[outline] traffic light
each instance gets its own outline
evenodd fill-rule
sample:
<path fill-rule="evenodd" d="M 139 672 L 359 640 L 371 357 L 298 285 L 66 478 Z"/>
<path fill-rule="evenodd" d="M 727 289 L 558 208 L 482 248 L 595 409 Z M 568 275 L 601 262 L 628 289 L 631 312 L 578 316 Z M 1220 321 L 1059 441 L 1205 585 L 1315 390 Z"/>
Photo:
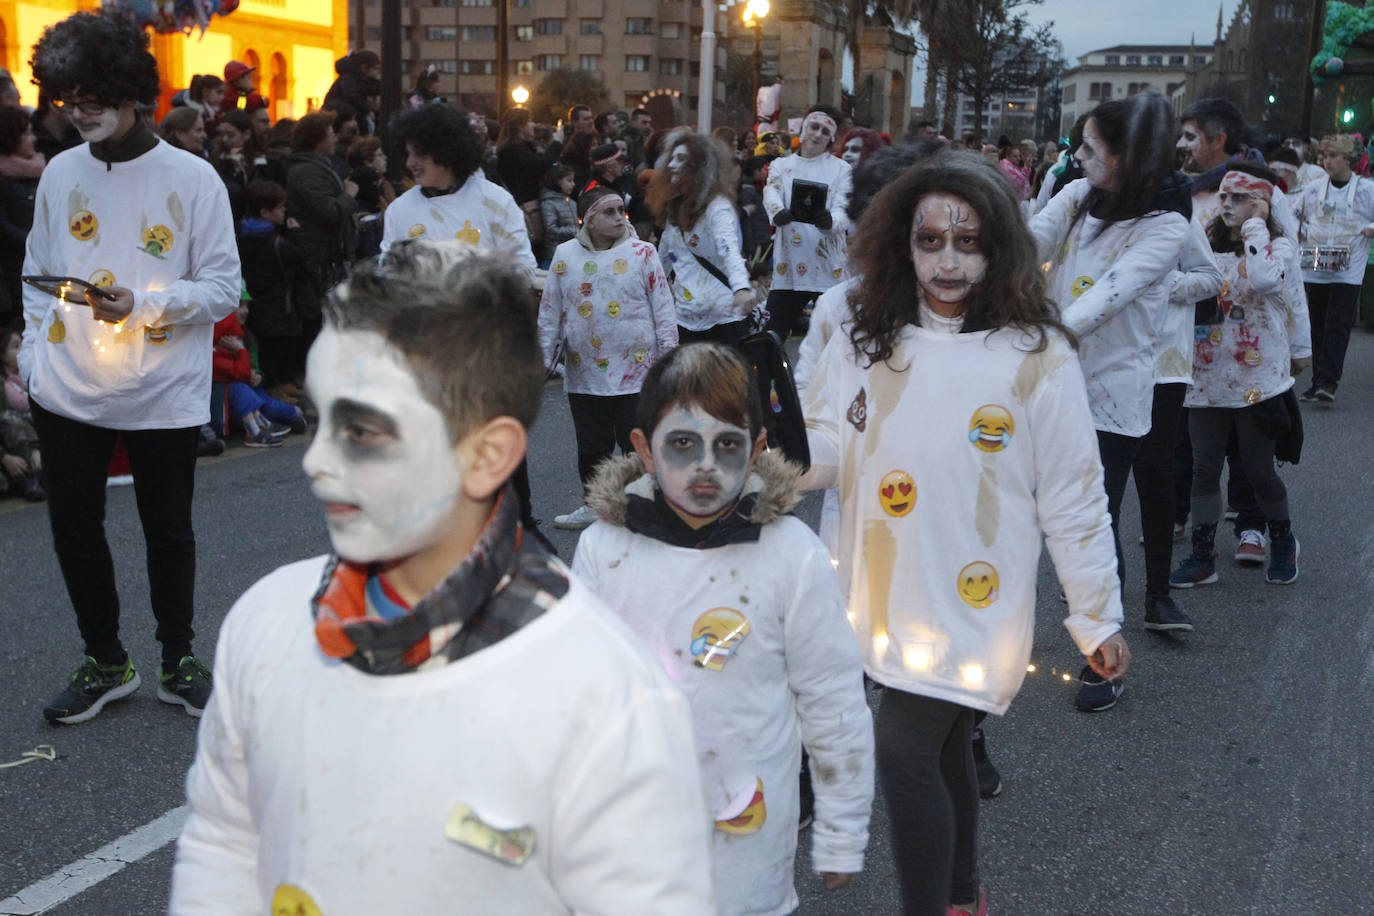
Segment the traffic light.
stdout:
<path fill-rule="evenodd" d="M 1342 111 L 1341 120 L 1343 124 L 1350 124 L 1354 118 L 1354 110 L 1347 108 Z"/>
<path fill-rule="evenodd" d="M 1272 93 L 1267 96 L 1267 103 L 1271 105 L 1276 103 L 1276 96 Z"/>

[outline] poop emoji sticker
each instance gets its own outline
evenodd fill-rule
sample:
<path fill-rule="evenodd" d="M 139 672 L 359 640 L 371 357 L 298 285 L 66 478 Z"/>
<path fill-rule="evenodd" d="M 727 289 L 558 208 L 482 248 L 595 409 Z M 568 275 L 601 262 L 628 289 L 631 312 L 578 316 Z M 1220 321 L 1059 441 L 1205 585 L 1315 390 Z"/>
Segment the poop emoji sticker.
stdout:
<path fill-rule="evenodd" d="M 958 574 L 957 589 L 960 598 L 971 607 L 980 609 L 988 607 L 998 599 L 998 574 L 995 568 L 986 562 L 976 561 L 965 566 Z"/>
<path fill-rule="evenodd" d="M 748 797 L 743 810 L 731 817 L 714 821 L 717 829 L 730 834 L 745 835 L 754 833 L 762 828 L 766 820 L 766 809 L 761 778 L 756 783 L 752 795 Z"/>
<path fill-rule="evenodd" d="M 720 671 L 752 630 L 747 618 L 733 609 L 721 607 L 710 610 L 699 616 L 693 625 L 689 649 L 697 666 Z"/>
<path fill-rule="evenodd" d="M 73 213 L 69 221 L 69 232 L 77 239 L 81 241 L 90 241 L 97 234 L 99 224 L 95 215 L 88 210 L 82 209 Z"/>
<path fill-rule="evenodd" d="M 270 916 L 322 916 L 321 910 L 310 895 L 299 886 L 287 884 L 282 884 L 275 889 L 271 903 Z"/>
<path fill-rule="evenodd" d="M 858 393 L 850 404 L 846 416 L 847 420 L 860 432 L 866 431 L 866 391 L 861 387 Z"/>
<path fill-rule="evenodd" d="M 1085 292 L 1093 286 L 1094 282 L 1092 278 L 1087 276 L 1080 276 L 1071 283 L 1070 289 L 1070 293 L 1073 299 L 1077 299 Z"/>
<path fill-rule="evenodd" d="M 998 405 L 989 404 L 981 406 L 975 410 L 970 421 L 968 436 L 970 442 L 978 449 L 985 452 L 1000 452 L 1011 442 L 1014 431 L 1014 421 L 1009 411 Z"/>
<path fill-rule="evenodd" d="M 879 490 L 879 501 L 884 511 L 890 516 L 899 517 L 907 515 L 914 506 L 917 497 L 914 481 L 910 475 L 900 470 L 894 470 L 885 475 L 880 481 Z"/>
<path fill-rule="evenodd" d="M 163 225 L 159 224 L 145 228 L 141 237 L 143 244 L 138 250 L 142 251 L 159 259 L 165 259 L 164 254 L 172 248 L 174 243 L 174 236 L 170 229 Z"/>

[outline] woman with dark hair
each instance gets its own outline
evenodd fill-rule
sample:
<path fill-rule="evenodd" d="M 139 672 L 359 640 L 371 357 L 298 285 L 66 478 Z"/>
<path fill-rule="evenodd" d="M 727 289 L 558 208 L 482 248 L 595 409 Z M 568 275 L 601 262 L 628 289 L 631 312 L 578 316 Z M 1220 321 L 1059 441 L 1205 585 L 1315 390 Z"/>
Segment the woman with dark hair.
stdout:
<path fill-rule="evenodd" d="M 414 88 L 408 99 L 408 105 L 412 108 L 420 108 L 439 99 L 437 92 L 437 87 L 440 80 L 439 72 L 434 65 L 430 63 L 417 77 Z"/>
<path fill-rule="evenodd" d="M 559 157 L 559 162 L 574 169 L 577 189 L 585 187 L 590 178 L 591 162 L 590 153 L 598 143 L 597 135 L 592 132 L 573 133 L 566 141 Z"/>
<path fill-rule="evenodd" d="M 381 250 L 384 256 L 392 244 L 413 238 L 452 239 L 507 253 L 532 279 L 536 266 L 522 212 L 508 191 L 487 179 L 481 169 L 487 150 L 487 137 L 475 130 L 466 111 L 443 105 L 430 105 L 401 112 L 392 123 L 393 142 L 406 150 L 406 167 L 416 182 L 386 209 Z"/>
<path fill-rule="evenodd" d="M 226 186 L 236 225 L 247 215 L 246 187 L 253 177 L 252 154 L 248 147 L 252 139 L 252 119 L 246 111 L 235 109 L 223 113 L 217 128 L 210 159 Z"/>
<path fill-rule="evenodd" d="M 1207 230 L 1225 284 L 1216 309 L 1199 328 L 1206 336 L 1196 336 L 1193 381 L 1185 400 L 1193 458 L 1192 499 L 1192 551 L 1172 574 L 1171 585 L 1185 588 L 1217 581 L 1214 542 L 1223 507 L 1219 482 L 1229 440 L 1235 439 L 1240 458 L 1268 524 L 1270 542 L 1267 582 L 1288 585 L 1297 579 L 1298 542 L 1292 530 L 1286 489 L 1274 466 L 1276 440 L 1288 431 L 1290 421 L 1284 395 L 1294 386 L 1294 377 L 1311 362 L 1305 310 L 1295 307 L 1285 275 L 1296 246 L 1283 233 L 1269 211 L 1278 175 L 1256 163 L 1234 162 L 1222 178 L 1218 195 L 1220 213 Z"/>
<path fill-rule="evenodd" d="M 998 166 L 1011 182 L 1020 200 L 1025 200 L 1029 197 L 1030 187 L 1028 170 L 1022 159 L 1023 155 L 1020 146 L 1012 145 L 1006 137 L 1002 137 L 998 149 Z"/>
<path fill-rule="evenodd" d="M 158 132 L 162 139 L 177 148 L 205 159 L 206 134 L 205 123 L 199 109 L 188 107 L 172 108 L 163 118 L 158 127 Z"/>
<path fill-rule="evenodd" d="M 521 108 L 510 108 L 504 113 L 500 132 L 497 139 L 497 169 L 501 182 L 510 193 L 524 214 L 527 230 L 534 248 L 542 250 L 544 226 L 540 201 L 543 177 L 558 160 L 563 146 L 555 141 L 546 152 L 541 155 L 535 143 L 535 127 L 529 110 Z"/>
<path fill-rule="evenodd" d="M 34 147 L 35 136 L 27 113 L 19 107 L 0 107 L 0 275 L 4 276 L 0 289 L 0 331 L 10 326 L 20 318 L 22 300 L 21 281 L 26 239 L 33 223 L 35 194 L 46 160 Z"/>
<path fill-rule="evenodd" d="M 977 864 L 978 787 L 970 739 L 976 710 L 1002 715 L 1021 686 L 1030 652 L 1042 535 L 1069 600 L 1066 625 L 1078 647 L 1103 677 L 1119 677 L 1129 666 L 1100 464 L 1073 337 L 1048 300 L 1035 244 L 1019 215 L 1019 203 L 996 167 L 969 153 L 941 152 L 906 171 L 877 194 L 864 213 L 854 247 L 860 279 L 850 295 L 853 321 L 826 346 L 804 398 L 812 466 L 802 486 L 840 488 L 839 546 L 835 557 L 867 674 L 885 687 L 875 724 L 877 772 L 887 803 L 895 862 L 906 916 L 988 912 Z"/>
<path fill-rule="evenodd" d="M 307 270 L 310 274 L 316 302 L 301 304 L 304 332 L 302 343 L 307 348 L 318 331 L 320 319 L 319 308 L 325 293 L 345 277 L 348 264 L 354 256 L 356 240 L 357 183 L 340 178 L 329 161 L 337 142 L 334 129 L 335 111 L 324 109 L 306 115 L 296 122 L 292 135 L 293 152 L 287 167 L 287 216 L 299 223 L 294 240 L 305 250 Z"/>
<path fill-rule="evenodd" d="M 187 93 L 187 100 L 192 108 L 199 110 L 207 124 L 215 122 L 220 113 L 220 108 L 225 92 L 225 82 L 216 74 L 199 74 L 193 76 Z"/>
<path fill-rule="evenodd" d="M 1147 91 L 1129 99 L 1106 102 L 1090 111 L 1075 155 L 1086 177 L 1070 184 L 1029 222 L 1037 242 L 1041 263 L 1050 262 L 1050 297 L 1060 309 L 1061 320 L 1080 337 L 1082 363 L 1097 433 L 1113 533 L 1117 540 L 1118 578 L 1125 584 L 1119 541 L 1119 510 L 1132 464 L 1151 425 L 1155 371 L 1153 347 L 1162 311 L 1169 308 L 1170 279 L 1188 242 L 1191 198 L 1186 180 L 1174 174 L 1170 107 L 1158 93 Z M 1084 667 L 1076 707 L 1083 711 L 1101 711 L 1114 706 L 1123 684 L 1102 682 L 1091 667 Z"/>
<path fill-rule="evenodd" d="M 748 332 L 748 317 L 756 302 L 742 250 L 740 226 L 734 207 L 735 189 L 731 183 L 730 153 L 716 140 L 684 128 L 672 132 L 664 142 L 647 195 L 648 205 L 664 226 L 658 249 L 673 291 L 680 339 L 683 343 L 707 340 L 736 345 Z"/>

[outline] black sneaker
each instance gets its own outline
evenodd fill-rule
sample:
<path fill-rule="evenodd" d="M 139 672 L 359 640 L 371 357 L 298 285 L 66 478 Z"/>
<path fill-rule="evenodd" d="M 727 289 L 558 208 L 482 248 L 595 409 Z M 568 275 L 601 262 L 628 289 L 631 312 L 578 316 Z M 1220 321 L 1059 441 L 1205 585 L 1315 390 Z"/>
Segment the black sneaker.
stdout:
<path fill-rule="evenodd" d="M 972 733 L 972 751 L 976 769 L 980 798 L 985 799 L 992 799 L 1002 791 L 1002 784 L 999 773 L 988 757 L 984 734 L 982 728 L 975 728 Z"/>
<path fill-rule="evenodd" d="M 1317 399 L 1316 394 L 1317 390 L 1314 384 L 1297 396 L 1300 402 L 1315 402 Z"/>
<path fill-rule="evenodd" d="M 108 666 L 100 665 L 94 658 L 87 656 L 80 667 L 72 674 L 67 687 L 44 710 L 44 717 L 49 723 L 74 724 L 87 721 L 97 716 L 107 704 L 128 696 L 137 690 L 142 681 L 128 656 L 123 664 Z"/>
<path fill-rule="evenodd" d="M 1298 560 L 1300 552 L 1300 546 L 1296 537 L 1290 531 L 1285 535 L 1271 538 L 1269 566 L 1266 572 L 1267 583 L 1283 585 L 1292 584 L 1298 577 Z"/>
<path fill-rule="evenodd" d="M 1075 705 L 1078 710 L 1086 712 L 1105 711 L 1115 706 L 1119 697 L 1125 688 L 1122 680 L 1109 681 L 1102 678 L 1086 664 L 1080 674 L 1079 680 L 1082 685 L 1075 699 Z"/>
<path fill-rule="evenodd" d="M 1327 405 L 1334 404 L 1335 400 L 1335 392 L 1329 388 L 1322 387 L 1315 389 L 1314 396 L 1314 400 Z"/>
<path fill-rule="evenodd" d="M 1169 595 L 1162 596 L 1146 596 L 1144 606 L 1144 626 L 1145 630 L 1162 631 L 1194 631 L 1194 625 L 1190 616 L 1180 609 Z"/>
<path fill-rule="evenodd" d="M 187 655 L 180 660 L 175 670 L 169 671 L 164 668 L 159 676 L 158 699 L 169 704 L 179 704 L 193 717 L 200 718 L 212 691 L 211 673 L 193 656 Z"/>

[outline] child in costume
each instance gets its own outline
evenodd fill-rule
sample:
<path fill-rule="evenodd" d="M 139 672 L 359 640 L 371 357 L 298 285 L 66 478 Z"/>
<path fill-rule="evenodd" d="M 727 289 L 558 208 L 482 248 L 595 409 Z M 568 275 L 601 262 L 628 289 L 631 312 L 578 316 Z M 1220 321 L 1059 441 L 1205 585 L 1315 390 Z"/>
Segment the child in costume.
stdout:
<path fill-rule="evenodd" d="M 1055 319 L 1032 239 L 1019 218 L 1019 203 L 996 167 L 969 153 L 939 153 L 886 186 L 866 209 L 857 242 L 859 283 L 851 297 L 854 313 L 825 346 L 807 390 L 804 403 L 812 464 L 805 485 L 840 488 L 838 567 L 867 674 L 885 689 L 875 724 L 877 768 L 887 802 L 895 860 L 907 916 L 945 916 L 947 910 L 985 914 L 988 906 L 978 876 L 976 843 L 978 788 L 970 741 L 975 709 L 1003 715 L 1024 678 L 1031 645 L 1042 532 L 1069 601 L 1067 628 L 1100 675 L 1117 677 L 1128 664 L 1111 531 L 1089 406 L 1071 335 Z"/>
<path fill-rule="evenodd" d="M 561 347 L 564 359 L 564 380 L 576 433 L 579 477 L 585 489 L 599 464 L 618 448 L 628 454 L 640 386 L 651 365 L 679 343 L 674 304 L 655 246 L 637 238 L 627 220 L 622 196 L 612 188 L 598 187 L 583 193 L 578 202 L 583 225 L 575 238 L 557 247 L 545 287 L 539 310 L 539 339 L 545 365 L 553 367 Z M 554 520 L 558 528 L 582 529 L 596 520 L 593 511 L 585 505 Z"/>
<path fill-rule="evenodd" d="M 215 653 L 216 682 L 187 782 L 190 813 L 176 849 L 170 913 L 316 912 L 522 914 L 614 913 L 699 914 L 714 912 L 707 823 L 685 702 L 636 639 L 578 579 L 522 529 L 509 477 L 522 459 L 544 384 L 530 290 L 518 271 L 498 256 L 452 245 L 413 241 L 394 250 L 387 266 L 364 265 L 325 303 L 326 322 L 308 357 L 307 389 L 320 414 L 320 428 L 303 460 L 314 494 L 322 501 L 335 554 L 285 565 L 250 588 L 226 617 Z"/>
<path fill-rule="evenodd" d="M 589 498 L 601 519 L 581 536 L 573 568 L 639 634 L 690 702 L 708 808 L 714 821 L 714 872 L 721 914 L 784 914 L 799 903 L 793 884 L 798 818 L 798 776 L 803 741 L 810 753 L 816 795 L 811 863 L 832 889 L 843 886 L 862 868 L 873 792 L 873 728 L 862 685 L 860 661 L 827 550 L 805 524 L 788 513 L 797 500 L 796 471 L 776 452 L 763 452 L 762 413 L 751 368 L 732 347 L 704 342 L 675 349 L 651 369 L 641 391 L 634 455 L 602 464 Z"/>

